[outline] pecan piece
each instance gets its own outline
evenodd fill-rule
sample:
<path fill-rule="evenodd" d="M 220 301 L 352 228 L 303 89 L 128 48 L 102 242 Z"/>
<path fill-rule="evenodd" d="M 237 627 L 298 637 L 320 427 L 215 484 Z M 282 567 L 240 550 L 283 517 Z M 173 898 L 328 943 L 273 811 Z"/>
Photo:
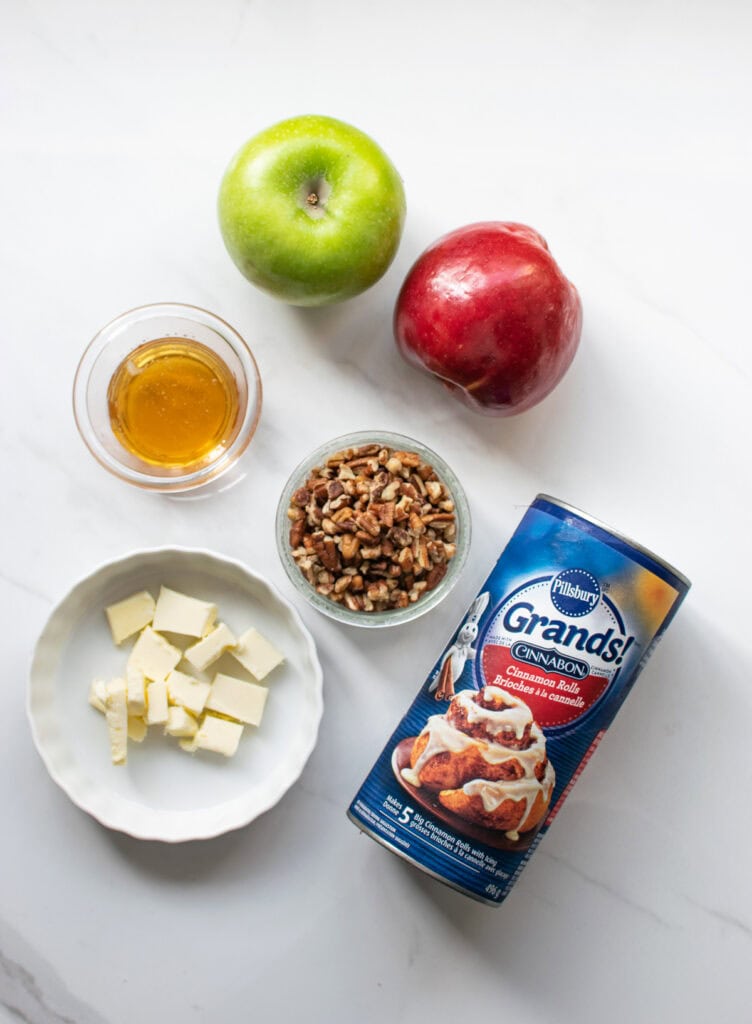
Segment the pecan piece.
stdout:
<path fill-rule="evenodd" d="M 413 553 L 410 547 L 403 547 L 398 556 L 398 564 L 402 572 L 407 573 L 411 573 L 413 566 Z"/>
<path fill-rule="evenodd" d="M 409 517 L 409 523 L 411 531 L 415 534 L 419 535 L 425 532 L 426 525 L 424 520 L 415 512 L 410 512 Z"/>
<path fill-rule="evenodd" d="M 381 545 L 376 545 L 371 547 L 361 546 L 360 553 L 361 557 L 366 560 L 371 560 L 380 558 L 382 554 L 382 549 Z"/>
<path fill-rule="evenodd" d="M 334 571 L 339 571 L 341 567 L 341 563 L 338 550 L 334 542 L 330 537 L 317 543 L 315 549 L 323 566 L 327 569 Z"/>
<path fill-rule="evenodd" d="M 289 539 L 290 546 L 294 549 L 299 547 L 303 541 L 305 530 L 305 520 L 301 518 L 296 520 L 292 525 L 290 530 Z"/>
<path fill-rule="evenodd" d="M 401 451 L 396 451 L 393 456 L 398 459 L 403 466 L 412 467 L 418 467 L 421 463 L 421 458 L 417 453 Z"/>
<path fill-rule="evenodd" d="M 363 512 L 357 514 L 355 518 L 358 525 L 361 529 L 374 537 L 379 536 L 381 528 L 376 518 L 369 512 Z"/>
<path fill-rule="evenodd" d="M 360 539 L 355 534 L 347 534 L 342 537 L 340 548 L 342 558 L 346 561 L 352 561 L 358 553 L 361 543 Z"/>
<path fill-rule="evenodd" d="M 431 501 L 436 504 L 441 500 L 442 494 L 442 485 L 437 481 L 430 481 L 430 480 L 425 483 L 426 490 Z"/>
<path fill-rule="evenodd" d="M 426 577 L 426 589 L 429 590 L 433 589 L 444 577 L 447 571 L 447 567 L 446 563 L 441 563 L 433 566 L 432 568 Z"/>

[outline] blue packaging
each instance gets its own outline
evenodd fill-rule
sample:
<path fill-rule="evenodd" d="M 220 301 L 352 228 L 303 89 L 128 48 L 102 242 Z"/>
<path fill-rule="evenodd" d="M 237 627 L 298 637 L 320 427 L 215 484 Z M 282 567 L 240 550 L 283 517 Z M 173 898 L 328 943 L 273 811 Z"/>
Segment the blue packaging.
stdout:
<path fill-rule="evenodd" d="M 348 809 L 350 819 L 378 842 L 444 883 L 482 902 L 497 906 L 506 897 L 592 755 L 689 588 L 689 580 L 658 557 L 571 506 L 545 495 L 537 496 Z"/>

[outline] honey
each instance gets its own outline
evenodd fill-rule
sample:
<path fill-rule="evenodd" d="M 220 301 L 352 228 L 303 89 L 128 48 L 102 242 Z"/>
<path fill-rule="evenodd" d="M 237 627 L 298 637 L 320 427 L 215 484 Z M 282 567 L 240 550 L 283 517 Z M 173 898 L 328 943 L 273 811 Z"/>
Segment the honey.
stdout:
<path fill-rule="evenodd" d="M 239 415 L 239 394 L 235 378 L 224 362 L 207 346 L 187 338 L 165 337 L 147 342 L 130 353 L 117 368 L 108 387 L 108 403 L 111 426 L 116 437 L 127 450 L 144 462 L 160 467 L 185 469 L 205 462 L 230 444 L 236 432 Z"/>

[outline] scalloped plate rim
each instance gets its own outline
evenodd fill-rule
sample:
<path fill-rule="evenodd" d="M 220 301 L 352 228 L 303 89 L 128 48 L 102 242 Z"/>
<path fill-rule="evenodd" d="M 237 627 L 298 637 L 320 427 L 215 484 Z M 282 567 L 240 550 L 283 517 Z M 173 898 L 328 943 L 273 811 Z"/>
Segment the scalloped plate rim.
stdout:
<path fill-rule="evenodd" d="M 134 549 L 119 557 L 101 562 L 89 571 L 79 576 L 52 608 L 38 637 L 31 656 L 26 697 L 26 713 L 35 747 L 51 778 L 74 804 L 105 827 L 141 840 L 165 842 L 169 844 L 214 838 L 246 826 L 275 805 L 299 778 L 316 744 L 323 710 L 323 673 L 313 636 L 303 622 L 298 611 L 269 579 L 235 558 L 206 548 L 181 545 L 169 545 Z M 123 820 L 117 813 L 113 815 L 107 802 L 102 806 L 77 792 L 52 760 L 43 732 L 39 709 L 35 707 L 36 675 L 45 669 L 44 662 L 49 655 L 61 614 L 82 588 L 97 578 L 111 573 L 137 559 L 150 556 L 168 557 L 173 554 L 179 557 L 197 556 L 226 565 L 262 586 L 284 610 L 303 640 L 306 652 L 314 672 L 312 696 L 313 716 L 305 742 L 292 750 L 288 758 L 289 766 L 282 783 L 253 805 L 210 827 L 163 830 Z M 173 818 L 194 814 L 192 810 L 170 812 Z M 230 811 L 241 799 L 237 798 L 222 805 Z"/>

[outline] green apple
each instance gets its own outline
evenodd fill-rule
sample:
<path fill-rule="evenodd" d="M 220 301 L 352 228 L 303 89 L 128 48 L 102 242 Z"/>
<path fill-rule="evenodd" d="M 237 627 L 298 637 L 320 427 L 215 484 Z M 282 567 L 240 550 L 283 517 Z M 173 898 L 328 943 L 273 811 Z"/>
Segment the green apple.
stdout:
<path fill-rule="evenodd" d="M 231 162 L 221 183 L 218 205 L 219 221 L 226 248 L 242 273 L 255 284 L 288 303 L 304 306 L 322 305 L 348 299 L 373 285 L 389 267 L 399 244 L 405 217 L 405 200 L 402 182 L 390 159 L 374 141 L 353 126 L 329 117 L 310 115 L 285 120 L 260 133 L 245 144 Z"/>

